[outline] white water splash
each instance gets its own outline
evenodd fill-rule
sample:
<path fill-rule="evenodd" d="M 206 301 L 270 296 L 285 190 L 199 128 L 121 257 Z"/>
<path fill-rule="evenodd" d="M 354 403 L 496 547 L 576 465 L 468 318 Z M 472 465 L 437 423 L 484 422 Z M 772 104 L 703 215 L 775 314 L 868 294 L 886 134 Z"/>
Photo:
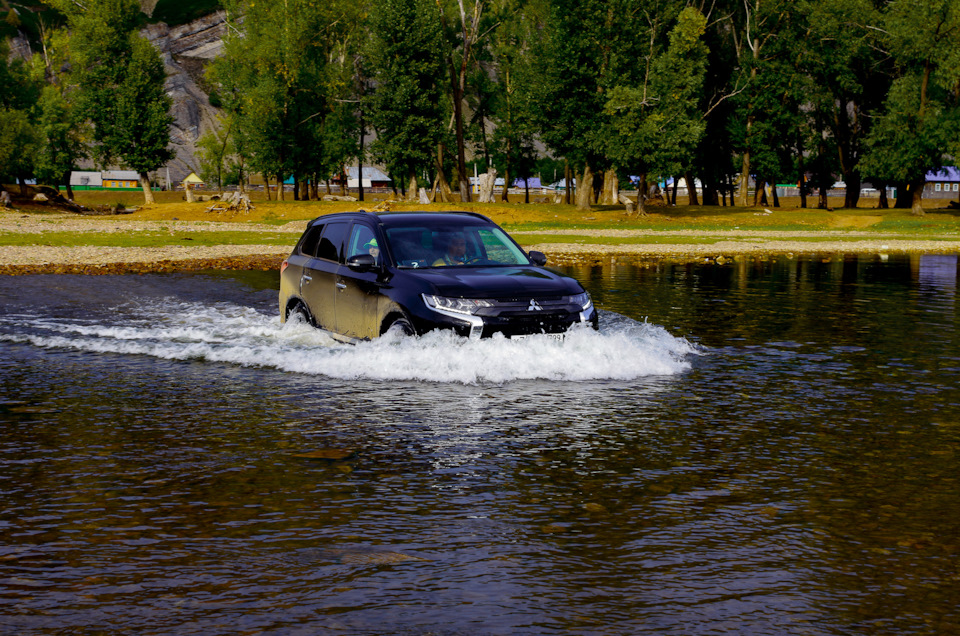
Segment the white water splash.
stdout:
<path fill-rule="evenodd" d="M 686 340 L 672 336 L 663 327 L 634 321 L 617 314 L 603 313 L 600 333 L 587 328 L 570 331 L 563 341 L 537 337 L 514 341 L 500 337 L 471 342 L 450 332 L 432 332 L 418 338 L 388 336 L 353 346 L 339 343 L 320 331 L 303 324 L 281 324 L 278 318 L 247 307 L 222 303 L 213 306 L 158 301 L 136 307 L 124 306 L 120 325 L 19 316 L 0 317 L 0 341 L 24 343 L 46 348 L 61 348 L 100 353 L 144 355 L 173 360 L 198 360 L 277 369 L 283 371 L 345 379 L 403 380 L 464 383 L 502 383 L 525 378 L 574 381 L 611 379 L 626 380 L 655 375 L 676 375 L 690 368 L 687 358 L 698 350 Z"/>

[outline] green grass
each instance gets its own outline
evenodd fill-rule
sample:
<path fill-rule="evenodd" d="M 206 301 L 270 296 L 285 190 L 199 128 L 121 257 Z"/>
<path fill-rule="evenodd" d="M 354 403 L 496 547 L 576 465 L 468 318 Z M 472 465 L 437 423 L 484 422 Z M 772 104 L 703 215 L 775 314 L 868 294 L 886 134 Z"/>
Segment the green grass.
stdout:
<path fill-rule="evenodd" d="M 519 235 L 514 237 L 519 242 L 525 245 L 559 243 L 607 245 L 678 244 L 712 244 L 722 239 L 703 237 L 653 236 L 629 237 L 600 237 L 581 235 L 565 235 L 545 233 Z"/>
<path fill-rule="evenodd" d="M 24 234 L 8 232 L 0 232 L 0 246 L 93 246 L 116 247 L 161 247 L 174 245 L 195 246 L 241 245 L 262 244 L 284 246 L 292 246 L 298 237 L 289 233 L 229 232 L 200 232 L 164 231 L 153 231 L 104 233 L 98 232 L 75 233 L 71 232 L 49 232 Z"/>
<path fill-rule="evenodd" d="M 900 216 L 893 218 L 887 218 L 871 226 L 869 230 L 881 232 L 891 232 L 917 234 L 933 234 L 945 232 L 960 232 L 960 217 L 950 213 L 929 213 L 923 217 L 905 216 Z"/>

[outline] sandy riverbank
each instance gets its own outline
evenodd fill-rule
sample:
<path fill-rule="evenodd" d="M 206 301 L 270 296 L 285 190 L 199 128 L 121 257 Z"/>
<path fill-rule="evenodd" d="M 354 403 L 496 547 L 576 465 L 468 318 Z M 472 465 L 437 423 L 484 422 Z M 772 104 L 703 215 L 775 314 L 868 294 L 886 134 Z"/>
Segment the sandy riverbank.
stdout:
<path fill-rule="evenodd" d="M 50 245 L 0 246 L 0 274 L 75 273 L 100 274 L 211 269 L 277 269 L 306 224 L 297 220 L 280 226 L 254 223 L 166 220 L 140 220 L 123 217 L 90 218 L 67 214 L 28 215 L 3 212 L 0 216 L 0 233 L 41 234 L 47 232 L 94 233 L 131 233 L 163 230 L 181 233 L 210 231 L 227 232 L 284 232 L 290 234 L 290 244 L 283 246 L 260 244 L 203 246 L 170 245 L 154 247 L 54 246 Z M 597 229 L 574 229 L 537 232 L 513 232 L 515 238 L 526 248 L 546 252 L 550 264 L 596 264 L 666 259 L 675 260 L 728 259 L 743 255 L 874 253 L 887 254 L 914 252 L 960 253 L 960 242 L 953 240 L 913 240 L 900 237 L 885 237 L 869 232 L 730 230 L 705 231 L 681 230 L 677 231 Z M 567 236 L 602 238 L 641 238 L 657 242 L 618 244 L 573 243 Z M 543 242 L 544 234 L 556 237 L 557 241 Z M 525 236 L 537 234 L 537 242 L 526 241 Z"/>

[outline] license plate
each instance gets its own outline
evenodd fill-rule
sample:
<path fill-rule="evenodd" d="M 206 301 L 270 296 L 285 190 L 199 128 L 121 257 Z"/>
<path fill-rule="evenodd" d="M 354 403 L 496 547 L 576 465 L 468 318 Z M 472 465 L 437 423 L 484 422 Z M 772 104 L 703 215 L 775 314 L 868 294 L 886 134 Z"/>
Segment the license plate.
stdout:
<path fill-rule="evenodd" d="M 551 340 L 562 341 L 566 338 L 564 333 L 548 333 L 546 334 L 537 334 L 519 335 L 515 335 L 511 336 L 511 340 L 522 340 L 537 337 L 542 338 L 546 338 Z"/>

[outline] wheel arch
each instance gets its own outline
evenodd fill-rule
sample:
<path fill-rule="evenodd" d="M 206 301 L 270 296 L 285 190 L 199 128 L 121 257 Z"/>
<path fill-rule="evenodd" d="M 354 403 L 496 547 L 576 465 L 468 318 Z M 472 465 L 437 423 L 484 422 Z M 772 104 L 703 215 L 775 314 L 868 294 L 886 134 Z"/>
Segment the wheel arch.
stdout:
<path fill-rule="evenodd" d="M 284 322 L 288 321 L 292 313 L 300 308 L 311 325 L 315 324 L 314 318 L 307 304 L 302 299 L 297 296 L 291 296 L 287 301 L 284 311 Z"/>
<path fill-rule="evenodd" d="M 395 321 L 402 319 L 408 323 L 417 335 L 417 329 L 414 322 L 406 311 L 402 307 L 394 306 L 387 310 L 380 323 L 379 330 L 379 335 L 383 336 L 386 332 Z"/>

